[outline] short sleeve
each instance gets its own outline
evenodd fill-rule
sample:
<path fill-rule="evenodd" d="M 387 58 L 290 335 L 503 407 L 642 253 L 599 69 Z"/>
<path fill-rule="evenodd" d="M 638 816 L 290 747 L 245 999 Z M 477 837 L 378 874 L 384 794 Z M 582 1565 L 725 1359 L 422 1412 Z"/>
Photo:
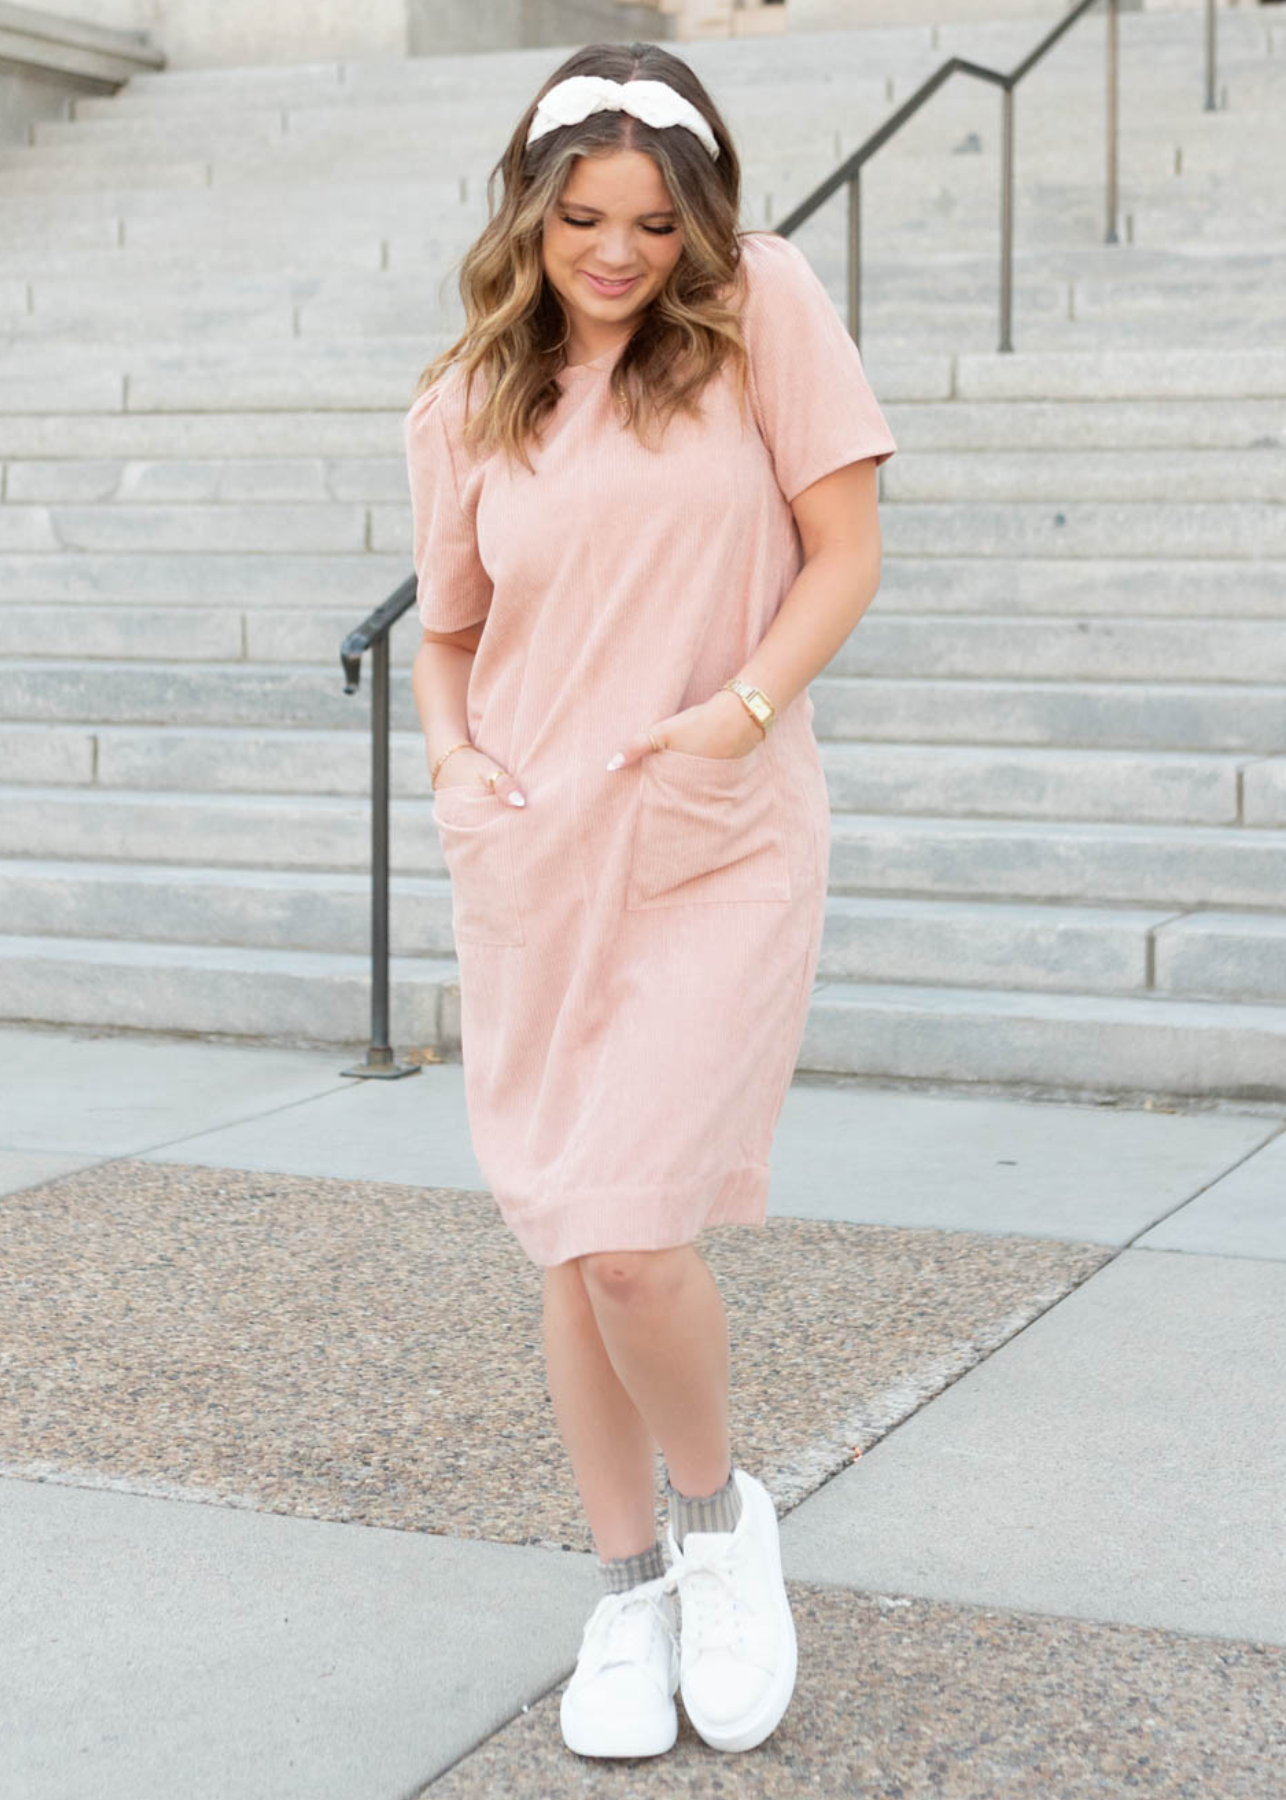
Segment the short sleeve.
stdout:
<path fill-rule="evenodd" d="M 799 247 L 778 233 L 744 234 L 741 243 L 746 279 L 742 329 L 750 362 L 751 386 L 758 426 L 772 457 L 780 489 L 788 502 L 823 476 L 851 462 L 873 457 L 878 466 L 898 448 L 866 377 L 860 353 L 819 277 Z"/>
<path fill-rule="evenodd" d="M 471 506 L 461 499 L 449 422 L 455 411 L 442 378 L 418 396 L 403 420 L 412 516 L 413 560 L 417 581 L 417 610 L 424 629 L 448 634 L 484 620 L 489 609 L 493 585 L 481 563 L 476 536 L 476 496 Z"/>

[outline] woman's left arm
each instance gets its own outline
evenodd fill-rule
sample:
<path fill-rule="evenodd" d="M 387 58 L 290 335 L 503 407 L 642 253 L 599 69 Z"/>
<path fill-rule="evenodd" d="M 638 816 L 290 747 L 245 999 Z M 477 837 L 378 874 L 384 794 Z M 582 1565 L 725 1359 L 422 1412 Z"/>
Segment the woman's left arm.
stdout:
<path fill-rule="evenodd" d="M 882 553 L 877 494 L 877 464 L 873 457 L 846 463 L 802 489 L 791 502 L 806 559 L 754 653 L 734 674 L 765 692 L 779 715 L 834 656 L 873 599 L 879 585 Z M 766 735 L 739 697 L 723 687 L 704 700 L 630 738 L 606 766 L 611 770 L 637 761 L 654 749 L 653 734 L 660 744 L 716 757 L 748 754 Z"/>
<path fill-rule="evenodd" d="M 830 472 L 799 493 L 792 504 L 806 559 L 762 640 L 735 675 L 762 690 L 780 714 L 834 657 L 873 600 L 881 578 L 882 544 L 878 510 L 876 462 L 868 457 Z M 721 699 L 746 713 L 743 704 L 733 692 L 720 690 Z M 759 728 L 747 719 L 756 735 Z"/>

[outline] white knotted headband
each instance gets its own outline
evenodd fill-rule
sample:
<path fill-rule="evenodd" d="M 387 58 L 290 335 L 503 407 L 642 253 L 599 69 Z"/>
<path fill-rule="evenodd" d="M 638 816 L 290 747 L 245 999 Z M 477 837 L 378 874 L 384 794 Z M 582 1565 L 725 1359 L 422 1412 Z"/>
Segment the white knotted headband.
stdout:
<path fill-rule="evenodd" d="M 634 79 L 622 84 L 610 78 L 594 76 L 572 76 L 557 83 L 539 101 L 527 135 L 528 144 L 555 128 L 580 122 L 592 112 L 600 110 L 626 110 L 653 128 L 681 125 L 695 133 L 713 158 L 718 159 L 718 145 L 707 120 L 696 107 L 667 83 L 650 79 Z"/>

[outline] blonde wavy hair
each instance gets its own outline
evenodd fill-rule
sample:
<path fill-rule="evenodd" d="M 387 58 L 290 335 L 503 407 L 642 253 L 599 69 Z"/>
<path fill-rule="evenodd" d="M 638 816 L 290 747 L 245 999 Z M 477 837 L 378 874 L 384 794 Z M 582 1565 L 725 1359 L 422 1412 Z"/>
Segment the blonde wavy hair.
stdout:
<path fill-rule="evenodd" d="M 745 406 L 748 361 L 735 307 L 740 306 L 740 163 L 726 126 L 700 80 L 685 62 L 653 43 L 596 43 L 578 49 L 551 74 L 523 114 L 488 180 L 489 221 L 457 266 L 466 322 L 460 337 L 420 372 L 415 397 L 458 364 L 470 396 L 477 375 L 484 391 L 480 406 L 465 418 L 464 445 L 471 457 L 500 448 L 532 470 L 526 446 L 558 403 L 557 375 L 565 366 L 570 321 L 561 297 L 543 272 L 542 242 L 545 217 L 559 202 L 576 158 L 633 149 L 650 155 L 659 167 L 683 233 L 683 248 L 664 286 L 646 309 L 611 372 L 610 385 L 623 419 L 646 446 L 648 434 L 665 428 L 678 410 L 699 418 L 701 392 L 726 361 L 730 363 L 739 405 Z M 576 124 L 554 128 L 528 146 L 525 138 L 540 98 L 556 83 L 575 74 L 665 81 L 692 103 L 709 122 L 720 150 L 716 161 L 690 130 L 652 127 L 623 110 L 597 110 Z M 498 174 L 503 184 L 498 206 L 492 190 Z"/>

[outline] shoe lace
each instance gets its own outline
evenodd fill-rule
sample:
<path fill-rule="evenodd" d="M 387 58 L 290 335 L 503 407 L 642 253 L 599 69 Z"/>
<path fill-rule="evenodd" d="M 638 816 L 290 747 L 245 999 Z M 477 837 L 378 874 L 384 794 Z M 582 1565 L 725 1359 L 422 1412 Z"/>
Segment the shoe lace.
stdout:
<path fill-rule="evenodd" d="M 689 1662 L 706 1651 L 725 1650 L 771 1669 L 774 1665 L 771 1647 L 766 1641 L 764 1622 L 755 1618 L 746 1603 L 744 1584 L 739 1587 L 733 1554 L 727 1549 L 699 1554 L 694 1550 L 685 1554 L 682 1550 L 670 1573 L 680 1591 L 683 1614 L 683 1639 Z"/>
<path fill-rule="evenodd" d="M 644 1588 L 606 1596 L 586 1626 L 584 1647 L 592 1650 L 596 1671 L 616 1664 L 638 1662 L 647 1650 L 655 1619 L 674 1645 L 678 1642 L 672 1619 L 663 1599 L 677 1590 L 672 1572 Z"/>

